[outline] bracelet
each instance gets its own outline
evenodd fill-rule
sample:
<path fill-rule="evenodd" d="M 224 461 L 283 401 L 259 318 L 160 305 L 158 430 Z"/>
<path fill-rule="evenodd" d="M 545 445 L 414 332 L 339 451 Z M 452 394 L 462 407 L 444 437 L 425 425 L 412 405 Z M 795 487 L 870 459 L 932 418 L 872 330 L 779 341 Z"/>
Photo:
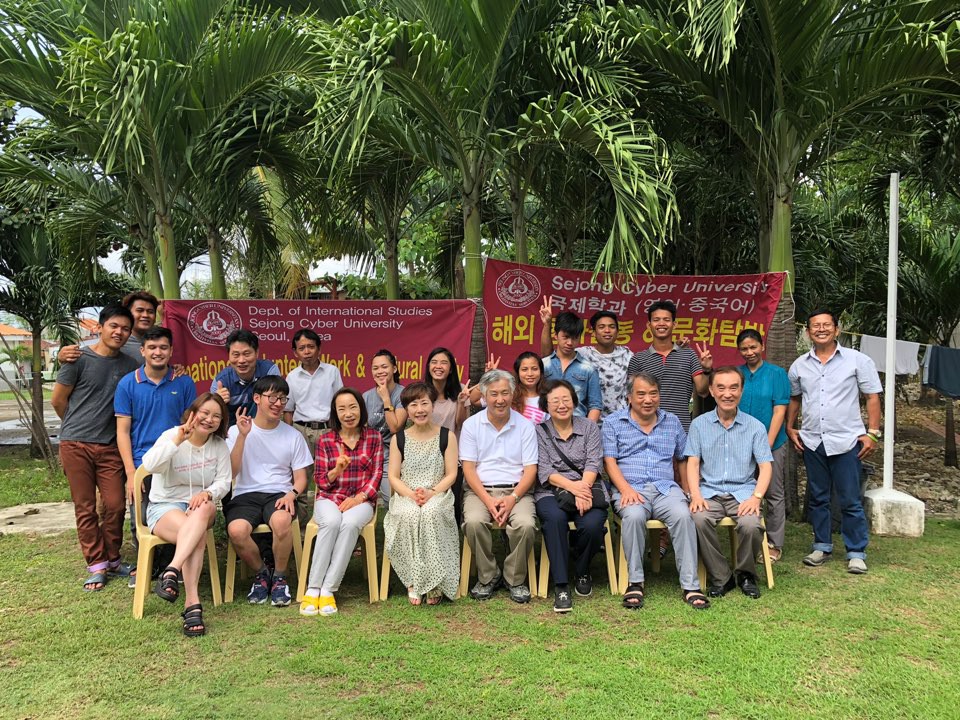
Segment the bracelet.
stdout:
<path fill-rule="evenodd" d="M 877 436 L 869 432 L 865 433 L 869 439 L 870 438 L 874 443 L 879 443 L 881 439 Z"/>
<path fill-rule="evenodd" d="M 292 487 L 290 492 L 291 492 L 296 496 L 294 497 L 299 497 L 300 493 L 295 487 Z"/>

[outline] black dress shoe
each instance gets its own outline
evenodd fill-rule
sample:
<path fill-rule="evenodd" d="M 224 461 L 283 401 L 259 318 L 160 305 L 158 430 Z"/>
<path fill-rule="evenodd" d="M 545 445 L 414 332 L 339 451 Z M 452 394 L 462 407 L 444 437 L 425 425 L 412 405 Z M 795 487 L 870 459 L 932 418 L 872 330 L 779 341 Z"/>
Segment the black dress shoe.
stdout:
<path fill-rule="evenodd" d="M 714 598 L 724 596 L 736 587 L 736 581 L 734 575 L 731 575 L 727 582 L 721 586 L 714 585 L 709 587 L 707 593 L 708 596 Z"/>
<path fill-rule="evenodd" d="M 740 573 L 738 577 L 738 584 L 743 594 L 753 599 L 758 599 L 760 596 L 760 592 L 756 582 L 756 577 L 749 573 Z"/>

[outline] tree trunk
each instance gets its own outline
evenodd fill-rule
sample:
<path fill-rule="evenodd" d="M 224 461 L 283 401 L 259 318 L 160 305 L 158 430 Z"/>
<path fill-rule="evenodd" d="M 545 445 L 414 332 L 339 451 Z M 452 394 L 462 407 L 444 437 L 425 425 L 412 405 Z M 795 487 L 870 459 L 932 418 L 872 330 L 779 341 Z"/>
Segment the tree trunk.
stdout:
<path fill-rule="evenodd" d="M 31 405 L 31 421 L 32 427 L 30 456 L 35 459 L 43 458 L 51 464 L 51 468 L 55 467 L 44 422 L 43 382 L 42 373 L 42 350 L 41 339 L 42 327 L 32 327 L 32 348 Z"/>
<path fill-rule="evenodd" d="M 481 253 L 481 227 L 479 186 L 475 186 L 472 190 L 463 194 L 464 248 L 465 261 L 464 286 L 466 297 L 471 298 L 478 298 L 482 297 L 483 271 Z"/>
<path fill-rule="evenodd" d="M 386 268 L 386 299 L 391 300 L 395 300 L 400 299 L 400 282 L 398 260 L 398 230 L 390 222 L 385 226 L 384 245 L 384 256 Z"/>
<path fill-rule="evenodd" d="M 212 224 L 208 224 L 206 235 L 211 275 L 211 290 L 213 299 L 227 299 L 227 293 L 225 272 L 222 249 L 222 238 L 218 228 Z"/>
<path fill-rule="evenodd" d="M 795 270 L 792 249 L 791 227 L 792 213 L 792 191 L 783 187 L 773 199 L 773 206 L 770 235 L 770 251 L 768 271 L 777 272 L 783 271 L 787 272 L 783 293 L 792 295 L 795 283 Z"/>
<path fill-rule="evenodd" d="M 787 370 L 797 356 L 797 339 L 795 323 L 793 297 L 784 291 L 777 308 L 771 326 L 765 330 L 765 340 L 766 360 Z M 798 457 L 791 448 L 788 453 L 784 479 L 787 515 L 796 519 L 801 511 L 797 477 Z"/>
<path fill-rule="evenodd" d="M 525 208 L 526 188 L 518 172 L 515 170 L 510 173 L 509 180 L 510 191 L 509 192 L 516 257 L 518 263 L 528 264 L 529 260 L 526 227 Z"/>
<path fill-rule="evenodd" d="M 487 358 L 485 309 L 481 298 L 475 299 L 476 313 L 471 338 L 469 362 L 469 376 L 472 384 L 478 383 L 483 373 Z"/>
<path fill-rule="evenodd" d="M 958 458 L 955 429 L 954 410 L 954 399 L 950 397 L 945 397 L 946 404 L 945 425 L 945 451 L 944 462 L 946 466 L 958 467 Z"/>
<path fill-rule="evenodd" d="M 176 256 L 175 241 L 171 218 L 168 213 L 158 210 L 155 214 L 159 263 L 162 279 L 164 292 L 162 298 L 167 299 L 180 299 L 179 273 Z"/>
<path fill-rule="evenodd" d="M 148 288 L 153 294 L 159 298 L 164 298 L 163 284 L 157 257 L 156 244 L 152 233 L 148 236 L 138 229 L 131 233 L 132 236 L 142 249 L 144 258 L 148 284 Z"/>

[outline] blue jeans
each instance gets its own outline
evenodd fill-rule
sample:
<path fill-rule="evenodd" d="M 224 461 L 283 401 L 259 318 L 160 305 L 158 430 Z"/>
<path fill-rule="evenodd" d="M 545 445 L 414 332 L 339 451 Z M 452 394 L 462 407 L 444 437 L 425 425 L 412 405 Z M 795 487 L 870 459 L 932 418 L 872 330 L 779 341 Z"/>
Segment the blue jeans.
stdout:
<path fill-rule="evenodd" d="M 809 490 L 808 515 L 814 531 L 813 551 L 832 552 L 831 513 L 830 506 L 831 488 L 835 488 L 842 512 L 841 525 L 841 534 L 846 550 L 847 559 L 865 559 L 868 540 L 868 526 L 860 495 L 861 460 L 857 457 L 861 446 L 859 442 L 850 450 L 840 455 L 827 456 L 822 442 L 816 450 L 804 449 L 803 455 Z"/>

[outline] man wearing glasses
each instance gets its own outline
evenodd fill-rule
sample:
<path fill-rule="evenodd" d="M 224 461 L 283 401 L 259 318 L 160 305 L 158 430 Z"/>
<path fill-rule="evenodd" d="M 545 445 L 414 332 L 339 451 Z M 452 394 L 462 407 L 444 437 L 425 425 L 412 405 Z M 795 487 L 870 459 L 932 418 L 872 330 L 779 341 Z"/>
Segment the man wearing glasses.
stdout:
<path fill-rule="evenodd" d="M 788 374 L 791 386 L 791 398 L 788 408 L 786 431 L 795 449 L 803 454 L 809 491 L 809 516 L 814 532 L 813 551 L 802 559 L 805 565 L 816 568 L 832 558 L 831 489 L 835 487 L 842 511 L 841 534 L 846 549 L 847 569 L 850 574 L 863 574 L 867 572 L 865 560 L 868 541 L 868 527 L 860 493 L 861 460 L 873 452 L 880 439 L 881 405 L 879 395 L 882 388 L 874 362 L 866 355 L 838 344 L 839 330 L 836 314 L 828 310 L 816 310 L 808 317 L 807 330 L 814 347 L 793 363 Z M 865 429 L 861 414 L 859 401 L 861 393 L 865 396 L 868 421 Z M 802 424 L 799 430 L 794 427 L 803 406 Z"/>
<path fill-rule="evenodd" d="M 289 394 L 289 386 L 282 377 L 271 375 L 260 379 L 252 387 L 252 401 L 257 413 L 253 419 L 243 406 L 237 412 L 237 423 L 229 429 L 227 443 L 231 450 L 231 462 L 236 481 L 231 500 L 224 507 L 228 535 L 242 561 L 257 572 L 248 596 L 249 603 L 262 604 L 269 598 L 273 606 L 287 606 L 292 602 L 287 580 L 287 566 L 292 546 L 291 524 L 296 512 L 296 499 L 307 488 L 307 470 L 313 463 L 306 441 L 298 431 L 281 420 Z M 269 525 L 273 536 L 272 546 L 275 567 L 272 572 L 262 560 L 260 552 L 252 537 L 252 530 L 262 523 Z"/>

